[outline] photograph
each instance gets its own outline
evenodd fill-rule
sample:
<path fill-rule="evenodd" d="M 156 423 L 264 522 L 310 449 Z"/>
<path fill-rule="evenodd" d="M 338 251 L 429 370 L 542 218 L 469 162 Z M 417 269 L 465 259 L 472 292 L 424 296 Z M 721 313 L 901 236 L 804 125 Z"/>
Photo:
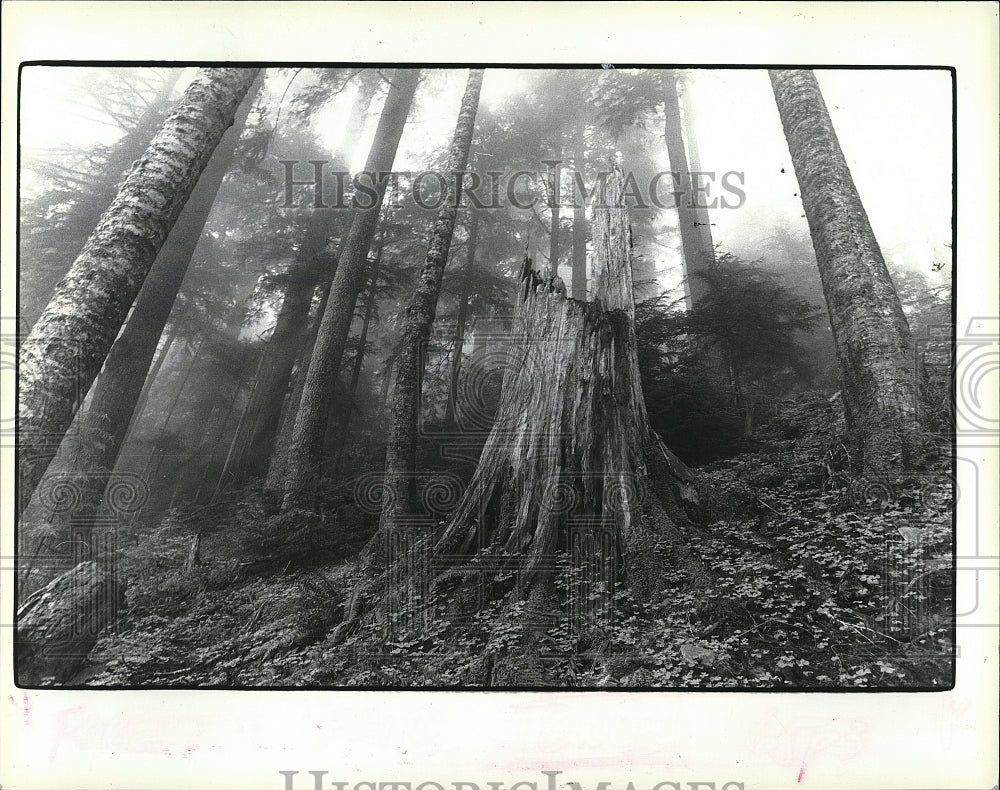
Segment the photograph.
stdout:
<path fill-rule="evenodd" d="M 446 2 L 0 0 L 0 790 L 995 790 L 1000 776 L 1000 64 L 1000 5 L 986 2 Z"/>
<path fill-rule="evenodd" d="M 21 72 L 18 413 L 17 680 L 26 686 L 539 689 L 949 689 L 954 679 L 952 296 L 953 73 L 946 69 L 400 67 L 361 63 L 333 68 L 26 65 Z"/>

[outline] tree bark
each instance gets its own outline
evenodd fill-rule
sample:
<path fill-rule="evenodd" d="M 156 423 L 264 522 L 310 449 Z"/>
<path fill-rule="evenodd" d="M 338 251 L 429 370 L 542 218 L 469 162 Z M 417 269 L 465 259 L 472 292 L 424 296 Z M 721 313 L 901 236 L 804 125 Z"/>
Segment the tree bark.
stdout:
<path fill-rule="evenodd" d="M 435 317 L 444 270 L 447 263 L 461 193 L 454 177 L 448 179 L 447 195 L 435 222 L 424 264 L 406 311 L 402 345 L 397 364 L 396 384 L 393 394 L 391 411 L 392 420 L 389 432 L 386 457 L 386 485 L 392 493 L 389 500 L 392 505 L 382 511 L 382 530 L 391 529 L 394 521 L 412 511 L 417 443 L 417 426 L 423 375 L 426 363 L 426 349 Z M 483 69 L 471 69 L 469 75 L 448 157 L 448 174 L 462 173 L 467 166 L 484 73 Z"/>
<path fill-rule="evenodd" d="M 660 71 L 664 102 L 664 137 L 677 192 L 678 223 L 686 273 L 686 302 L 689 310 L 706 293 L 706 284 L 698 275 L 710 265 L 713 259 L 713 251 L 710 245 L 706 247 L 703 235 L 700 231 L 698 210 L 694 207 L 691 175 L 684 143 L 677 86 L 677 73 L 673 69 Z"/>
<path fill-rule="evenodd" d="M 343 410 L 343 417 L 337 434 L 339 443 L 334 469 L 339 475 L 347 439 L 347 434 L 356 404 L 357 391 L 364 362 L 370 324 L 373 316 L 376 299 L 378 280 L 380 273 L 385 240 L 385 224 L 388 220 L 384 220 L 375 256 L 363 314 L 362 325 L 358 340 L 358 349 L 353 362 L 351 380 L 348 388 L 346 405 Z"/>
<path fill-rule="evenodd" d="M 449 517 L 440 528 L 425 512 L 395 524 L 389 518 L 363 554 L 363 562 L 385 573 L 379 578 L 385 606 L 366 610 L 374 590 L 358 588 L 347 603 L 347 617 L 332 639 L 342 639 L 366 614 L 389 621 L 415 589 L 418 601 L 445 608 L 452 623 L 473 615 L 484 602 L 501 599 L 510 607 L 524 607 L 527 626 L 521 647 L 491 667 L 489 685 L 533 686 L 546 684 L 539 630 L 569 609 L 606 622 L 613 614 L 613 588 L 626 585 L 639 600 L 654 600 L 667 573 L 683 572 L 696 584 L 706 572 L 687 544 L 700 510 L 697 477 L 667 449 L 648 424 L 638 371 L 630 256 L 630 235 L 621 169 L 614 166 L 594 206 L 594 303 L 569 299 L 543 282 L 534 287 L 529 258 L 516 299 L 512 341 L 496 420 L 472 479 Z M 560 553 L 566 551 L 590 584 L 578 599 L 561 599 L 555 584 Z M 385 497 L 395 494 L 386 481 Z"/>
<path fill-rule="evenodd" d="M 311 504 L 312 485 L 318 470 L 328 418 L 330 393 L 340 367 L 359 292 L 364 284 L 368 254 L 378 220 L 388 178 L 419 78 L 419 70 L 400 69 L 395 72 L 365 169 L 371 177 L 376 192 L 372 205 L 357 209 L 347 237 L 343 243 L 328 303 L 322 317 L 297 414 L 290 451 L 282 506 L 284 510 L 308 508 Z"/>
<path fill-rule="evenodd" d="M 571 298 L 581 301 L 587 301 L 587 225 L 584 201 L 578 200 L 574 191 L 573 226 L 572 234 L 573 246 L 572 273 L 571 282 Z M 582 125 L 577 130 L 575 141 L 574 160 L 575 172 L 579 174 L 581 182 L 584 177 L 586 166 L 585 132 Z"/>
<path fill-rule="evenodd" d="M 770 79 L 799 185 L 816 256 L 841 370 L 847 425 L 857 434 L 864 474 L 880 476 L 912 459 L 917 434 L 911 332 L 839 143 L 815 75 L 810 70 L 770 70 Z"/>
<path fill-rule="evenodd" d="M 450 424 L 454 421 L 457 407 L 459 384 L 464 346 L 468 307 L 468 287 L 469 279 L 475 268 L 475 258 L 478 239 L 479 216 L 475 208 L 471 206 L 468 211 L 470 216 L 468 226 L 467 257 L 461 280 L 452 365 L 450 376 L 448 397 L 445 416 L 445 423 Z"/>
<path fill-rule="evenodd" d="M 50 519 L 56 530 L 65 530 L 70 522 L 91 523 L 97 514 L 140 398 L 157 346 L 223 180 L 232 164 L 236 147 L 256 92 L 253 86 L 244 100 L 237 117 L 224 136 L 178 218 L 141 288 L 133 310 L 121 334 L 113 345 L 103 368 L 92 389 L 87 410 L 78 413 L 75 428 L 69 431 L 60 448 L 61 463 L 56 459 L 39 485 L 56 485 L 73 490 L 77 506 Z"/>
<path fill-rule="evenodd" d="M 557 275 L 561 254 L 561 201 L 562 149 L 560 145 L 556 162 L 551 174 L 550 191 L 550 209 L 551 213 L 550 226 L 549 275 L 553 277 Z"/>
<path fill-rule="evenodd" d="M 281 424 L 269 462 L 265 486 L 268 493 L 280 502 L 283 495 L 283 489 L 287 468 L 288 454 L 290 450 L 295 421 L 303 390 L 309 362 L 314 348 L 320 322 L 329 297 L 331 281 L 320 284 L 320 299 L 310 324 L 306 345 L 299 355 L 293 375 L 292 390 L 286 399 L 281 418 Z"/>
<path fill-rule="evenodd" d="M 233 123 L 235 113 L 259 70 L 203 68 L 124 181 L 115 197 L 19 352 L 19 488 L 18 517 L 29 500 L 74 417 L 79 401 L 94 381 L 158 253 L 226 129 Z"/>
<path fill-rule="evenodd" d="M 677 88 L 683 113 L 683 128 L 687 145 L 688 161 L 692 173 L 702 173 L 700 155 L 695 125 L 694 103 L 692 99 L 689 85 L 686 81 L 682 84 L 678 83 Z M 696 226 L 699 232 L 700 240 L 700 250 L 709 252 L 711 256 L 710 260 L 714 260 L 715 251 L 710 218 L 707 207 L 703 206 L 701 201 L 705 199 L 703 195 L 700 199 L 693 200 Z"/>

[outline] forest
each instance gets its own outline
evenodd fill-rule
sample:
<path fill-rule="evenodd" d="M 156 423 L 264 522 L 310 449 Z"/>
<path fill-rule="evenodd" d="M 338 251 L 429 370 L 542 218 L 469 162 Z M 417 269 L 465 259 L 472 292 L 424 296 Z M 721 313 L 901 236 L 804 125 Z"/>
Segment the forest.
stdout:
<path fill-rule="evenodd" d="M 21 73 L 17 377 L 16 677 L 19 685 L 117 688 L 794 689 L 942 689 L 954 684 L 954 461 L 951 75 L 945 70 L 390 68 L 362 64 L 346 68 L 26 66 Z"/>

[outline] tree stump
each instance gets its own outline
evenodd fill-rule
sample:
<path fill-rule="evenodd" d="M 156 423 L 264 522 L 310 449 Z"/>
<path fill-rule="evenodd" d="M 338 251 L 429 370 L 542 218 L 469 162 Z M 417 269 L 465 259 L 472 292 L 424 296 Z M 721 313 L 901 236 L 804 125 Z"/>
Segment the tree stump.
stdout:
<path fill-rule="evenodd" d="M 455 622 L 501 596 L 523 614 L 524 636 L 517 655 L 490 667 L 490 685 L 531 686 L 546 685 L 542 648 L 545 626 L 564 616 L 613 620 L 614 592 L 624 584 L 638 600 L 651 601 L 663 587 L 664 575 L 680 573 L 696 582 L 706 571 L 688 547 L 687 534 L 697 523 L 701 508 L 697 477 L 665 445 L 649 425 L 638 370 L 630 253 L 631 241 L 621 170 L 615 165 L 593 204 L 594 282 L 592 303 L 568 298 L 560 284 L 535 272 L 526 256 L 514 312 L 512 337 L 497 415 L 476 470 L 456 509 L 445 523 L 427 528 L 427 520 L 413 513 L 414 530 L 405 525 L 378 533 L 364 554 L 367 563 L 383 566 L 382 591 L 390 600 L 381 613 L 388 623 L 414 593 L 426 602 L 449 598 L 447 617 Z M 372 586 L 352 596 L 342 633 L 379 594 Z M 556 582 L 567 561 L 576 575 L 576 594 L 570 596 Z"/>

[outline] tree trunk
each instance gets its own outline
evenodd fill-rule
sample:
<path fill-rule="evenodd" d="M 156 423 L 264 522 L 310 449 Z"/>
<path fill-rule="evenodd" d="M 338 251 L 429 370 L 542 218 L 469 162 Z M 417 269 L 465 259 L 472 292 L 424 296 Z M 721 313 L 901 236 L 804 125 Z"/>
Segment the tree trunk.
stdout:
<path fill-rule="evenodd" d="M 478 238 L 479 215 L 473 206 L 468 209 L 470 217 L 468 227 L 467 252 L 467 259 L 461 280 L 452 365 L 445 419 L 445 424 L 451 424 L 455 419 L 464 345 L 468 306 L 468 287 L 469 279 L 475 268 L 475 257 Z"/>
<path fill-rule="evenodd" d="M 386 463 L 386 483 L 392 505 L 382 510 L 382 530 L 392 529 L 396 519 L 403 517 L 413 509 L 414 475 L 416 471 L 417 430 L 422 382 L 426 361 L 426 349 L 435 317 L 444 270 L 447 263 L 461 193 L 455 178 L 449 180 L 444 203 L 435 222 L 424 265 L 406 310 L 402 345 L 397 364 L 396 382 L 390 411 L 392 418 L 387 444 Z M 469 75 L 448 157 L 448 173 L 462 173 L 467 166 L 484 73 L 483 69 L 471 69 Z"/>
<path fill-rule="evenodd" d="M 166 481 L 160 478 L 160 474 L 165 454 L 162 448 L 156 446 L 163 438 L 185 391 L 189 380 L 192 374 L 197 367 L 203 351 L 206 347 L 206 340 L 202 336 L 193 350 L 191 358 L 184 369 L 181 379 L 171 399 L 169 407 L 159 429 L 153 437 L 153 443 L 141 473 L 141 477 L 155 493 L 163 492 L 166 487 Z M 161 494 L 155 502 L 148 503 L 152 505 L 162 505 L 167 498 Z"/>
<path fill-rule="evenodd" d="M 20 440 L 18 517 L 29 500 L 74 417 L 79 402 L 96 378 L 158 253 L 226 129 L 233 123 L 235 113 L 259 70 L 203 68 L 131 171 L 19 352 L 19 436 Z"/>
<path fill-rule="evenodd" d="M 527 628 L 521 645 L 491 667 L 490 685 L 541 685 L 547 682 L 540 649 L 540 630 L 569 610 L 606 622 L 613 614 L 613 588 L 626 585 L 639 600 L 654 600 L 666 574 L 684 572 L 696 583 L 706 571 L 686 544 L 700 502 L 695 475 L 668 450 L 648 425 L 637 363 L 628 220 L 622 171 L 615 166 L 597 199 L 594 222 L 594 303 L 569 299 L 544 284 L 531 288 L 530 260 L 516 298 L 512 341 L 496 421 L 484 448 L 475 474 L 448 520 L 439 529 L 433 516 L 414 514 L 407 522 L 387 523 L 366 550 L 363 559 L 370 566 L 387 570 L 377 583 L 387 590 L 386 605 L 369 614 L 391 616 L 415 587 L 425 603 L 436 595 L 453 623 L 472 616 L 481 605 L 500 598 L 514 611 L 524 606 Z M 578 599 L 560 600 L 555 583 L 562 551 L 591 583 Z M 374 589 L 358 589 L 347 604 L 347 618 L 333 638 L 341 639 L 359 620 Z"/>
<path fill-rule="evenodd" d="M 145 410 L 153 386 L 166 359 L 169 354 L 178 335 L 179 325 L 175 322 L 163 343 L 153 365 L 147 375 L 123 440 L 123 446 L 128 443 L 132 433 Z"/>
<path fill-rule="evenodd" d="M 814 73 L 808 70 L 770 70 L 770 79 L 799 185 L 816 256 L 840 364 L 847 422 L 857 435 L 864 474 L 879 476 L 912 460 L 917 433 L 912 358 L 912 340 L 908 324 L 839 143 Z"/>
<path fill-rule="evenodd" d="M 584 202 L 578 199 L 574 192 L 573 225 L 573 255 L 571 285 L 571 298 L 581 301 L 587 301 L 587 226 Z M 574 161 L 574 167 L 579 176 L 581 183 L 586 170 L 585 147 L 585 135 L 583 125 L 577 131 L 575 140 Z"/>
<path fill-rule="evenodd" d="M 307 374 L 293 432 L 292 446 L 289 451 L 282 509 L 308 508 L 311 504 L 312 485 L 318 470 L 328 418 L 330 393 L 340 367 L 358 296 L 367 272 L 367 258 L 379 216 L 388 178 L 419 78 L 419 70 L 399 69 L 394 74 L 365 169 L 374 183 L 376 195 L 371 205 L 357 210 L 347 237 L 343 243 L 328 303 L 322 317 Z"/>
<path fill-rule="evenodd" d="M 358 88 L 350 110 L 343 138 L 339 145 L 339 156 L 343 161 L 345 168 L 349 170 L 358 150 L 365 128 L 371 104 L 380 83 L 380 79 L 378 71 L 374 69 L 364 69 L 358 76 Z"/>
<path fill-rule="evenodd" d="M 354 360 L 351 379 L 347 394 L 347 400 L 338 434 L 340 444 L 334 469 L 339 475 L 346 445 L 348 431 L 355 406 L 358 387 L 365 357 L 365 352 L 370 324 L 373 316 L 385 240 L 385 231 L 386 219 L 383 224 L 372 268 L 372 272 L 364 309 L 361 329 L 358 340 L 358 349 Z"/>
<path fill-rule="evenodd" d="M 237 485 L 264 472 L 273 449 L 281 412 L 295 360 L 301 347 L 311 304 L 321 269 L 321 258 L 333 228 L 329 225 L 330 212 L 316 210 L 310 218 L 305 238 L 287 274 L 288 280 L 283 300 L 271 335 L 263 351 L 259 374 L 254 383 L 244 419 L 237 434 L 229 482 Z M 336 270 L 336 257 L 326 263 L 327 269 Z"/>
<path fill-rule="evenodd" d="M 557 275 L 561 254 L 561 240 L 560 236 L 561 226 L 561 185 L 562 165 L 561 161 L 562 151 L 560 146 L 556 163 L 551 174 L 550 193 L 550 209 L 551 213 L 550 226 L 549 276 L 553 277 Z"/>
<path fill-rule="evenodd" d="M 686 280 L 686 302 L 689 310 L 706 293 L 706 283 L 698 275 L 710 265 L 713 253 L 711 246 L 705 247 L 704 237 L 700 230 L 698 210 L 694 208 L 691 176 L 684 143 L 677 87 L 677 74 L 675 70 L 664 70 L 660 72 L 664 103 L 664 136 L 677 193 L 678 223 L 684 260 Z"/>
<path fill-rule="evenodd" d="M 91 523 L 97 514 L 142 392 L 157 346 L 223 180 L 232 165 L 235 150 L 256 91 L 251 87 L 233 124 L 227 131 L 184 207 L 142 286 L 134 308 L 92 389 L 88 408 L 78 413 L 75 428 L 69 431 L 60 448 L 61 463 L 54 460 L 40 485 L 70 486 L 77 504 L 52 521 L 57 530 L 64 530 L 71 520 L 77 523 Z M 144 491 L 134 490 L 133 498 L 144 498 Z"/>
<path fill-rule="evenodd" d="M 691 97 L 690 85 L 685 81 L 684 85 L 678 84 L 678 91 L 684 116 L 683 127 L 687 144 L 688 162 L 692 173 L 701 173 L 702 169 L 695 125 L 694 103 Z M 710 260 L 714 260 L 714 243 L 708 209 L 702 205 L 702 201 L 708 199 L 703 195 L 693 201 L 696 226 L 699 232 L 701 250 L 709 252 L 711 256 Z"/>
<path fill-rule="evenodd" d="M 288 454 L 290 450 L 296 417 L 305 383 L 306 374 L 316 339 L 320 322 L 329 297 L 331 281 L 320 284 L 320 299 L 309 327 L 306 345 L 298 356 L 293 377 L 292 389 L 287 398 L 280 419 L 280 426 L 269 461 L 265 485 L 266 492 L 280 502 L 283 495 L 284 482 L 287 471 Z"/>

